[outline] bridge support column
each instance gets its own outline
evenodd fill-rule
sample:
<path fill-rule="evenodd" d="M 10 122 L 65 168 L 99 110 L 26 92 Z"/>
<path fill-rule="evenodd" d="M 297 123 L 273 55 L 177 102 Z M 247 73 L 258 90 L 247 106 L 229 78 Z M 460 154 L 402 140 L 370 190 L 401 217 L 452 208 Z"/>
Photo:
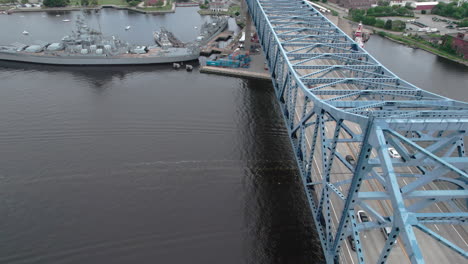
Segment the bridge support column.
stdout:
<path fill-rule="evenodd" d="M 249 53 L 251 48 L 251 44 L 252 24 L 252 19 L 248 11 L 246 0 L 242 0 L 241 3 L 241 10 L 246 20 L 245 31 L 245 38 L 244 47 L 245 51 L 249 51 Z"/>

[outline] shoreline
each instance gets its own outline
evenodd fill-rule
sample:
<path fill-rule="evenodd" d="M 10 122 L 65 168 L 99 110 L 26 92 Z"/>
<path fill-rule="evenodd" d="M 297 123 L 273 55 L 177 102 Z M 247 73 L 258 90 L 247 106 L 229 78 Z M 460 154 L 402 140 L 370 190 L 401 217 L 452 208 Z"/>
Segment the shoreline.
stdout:
<path fill-rule="evenodd" d="M 468 67 L 468 60 L 461 59 L 456 59 L 443 54 L 441 54 L 432 50 L 424 45 L 420 43 L 415 42 L 414 45 L 415 46 L 420 49 L 432 54 L 449 60 Z M 378 35 L 384 38 L 394 42 L 408 47 L 412 47 L 413 46 L 405 42 L 395 39 L 390 36 L 387 34 L 394 35 L 396 34 L 387 30 L 378 28 L 371 26 L 365 26 L 374 31 L 373 35 Z M 348 24 L 352 25 L 357 22 L 355 22 L 346 18 L 342 17 L 339 19 L 343 19 L 348 22 Z M 344 31 L 345 29 L 341 26 L 336 25 L 340 28 L 340 29 Z M 380 33 L 378 32 L 383 32 L 384 34 L 383 36 L 378 34 Z M 436 48 L 432 48 L 435 49 L 436 51 Z"/>
<path fill-rule="evenodd" d="M 428 48 L 424 45 L 419 43 L 415 43 L 414 47 L 418 48 L 432 54 L 449 60 L 465 66 L 468 67 L 468 62 L 467 60 L 457 59 L 452 58 L 447 56 L 443 54 L 438 54 L 440 53 L 435 52 Z M 382 37 L 389 40 L 394 42 L 408 47 L 413 48 L 410 44 L 407 43 L 393 38 L 385 34 L 384 36 L 380 36 Z"/>
<path fill-rule="evenodd" d="M 167 10 L 154 10 L 154 11 L 131 7 L 126 6 L 112 5 L 102 5 L 90 7 L 72 6 L 63 7 L 31 8 L 23 8 L 19 9 L 17 8 L 5 9 L 6 12 L 14 13 L 31 12 L 38 12 L 61 11 L 69 11 L 92 10 L 100 10 L 104 8 L 113 8 L 119 10 L 127 10 L 136 12 L 144 14 L 159 14 L 174 13 L 176 10 L 177 4 L 173 1 L 171 9 Z"/>
<path fill-rule="evenodd" d="M 215 74 L 225 76 L 237 77 L 255 79 L 263 80 L 267 80 L 267 81 L 271 80 L 271 77 L 269 73 L 264 73 L 254 72 L 237 68 L 224 68 L 212 66 L 200 66 L 200 73 Z"/>

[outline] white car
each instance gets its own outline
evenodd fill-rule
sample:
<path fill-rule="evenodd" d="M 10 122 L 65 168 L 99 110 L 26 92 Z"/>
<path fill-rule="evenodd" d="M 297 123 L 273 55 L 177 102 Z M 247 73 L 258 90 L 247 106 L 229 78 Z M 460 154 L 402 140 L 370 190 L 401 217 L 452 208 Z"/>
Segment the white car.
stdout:
<path fill-rule="evenodd" d="M 388 148 L 389 153 L 392 158 L 401 158 L 401 155 L 396 151 L 397 150 L 391 147 Z"/>
<path fill-rule="evenodd" d="M 370 217 L 364 212 L 366 211 L 361 210 L 360 209 L 357 213 L 358 218 L 361 223 L 367 222 L 371 221 Z"/>

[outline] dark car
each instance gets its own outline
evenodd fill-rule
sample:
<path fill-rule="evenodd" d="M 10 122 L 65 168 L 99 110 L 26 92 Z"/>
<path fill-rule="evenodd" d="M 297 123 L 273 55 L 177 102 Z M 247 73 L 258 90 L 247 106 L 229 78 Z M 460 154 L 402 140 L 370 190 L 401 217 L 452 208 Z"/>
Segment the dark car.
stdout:
<path fill-rule="evenodd" d="M 356 162 L 353 156 L 349 155 L 348 154 L 345 158 L 347 162 L 351 164 L 353 166 L 357 165 L 356 164 Z"/>
<path fill-rule="evenodd" d="M 352 250 L 355 251 L 356 251 L 356 247 L 354 239 L 352 235 L 349 235 L 347 238 Z"/>
<path fill-rule="evenodd" d="M 384 227 L 380 229 L 382 230 L 381 231 L 385 239 L 386 241 L 390 235 L 390 234 L 392 230 L 392 228 L 390 227 Z M 397 240 L 395 240 L 395 245 L 397 242 Z"/>

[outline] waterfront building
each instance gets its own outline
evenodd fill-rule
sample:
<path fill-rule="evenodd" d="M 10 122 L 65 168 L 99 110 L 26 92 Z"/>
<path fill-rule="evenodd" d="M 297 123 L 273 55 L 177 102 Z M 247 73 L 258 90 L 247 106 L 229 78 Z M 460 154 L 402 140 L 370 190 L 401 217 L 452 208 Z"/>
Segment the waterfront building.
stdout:
<path fill-rule="evenodd" d="M 373 5 L 377 4 L 377 0 L 330 0 L 330 1 L 346 8 L 358 8 L 360 9 L 369 8 Z"/>
<path fill-rule="evenodd" d="M 468 59 L 468 33 L 464 32 L 466 33 L 458 33 L 449 35 L 453 38 L 452 41 L 452 47 L 459 55 L 463 56 L 464 59 Z"/>
<path fill-rule="evenodd" d="M 225 0 L 211 0 L 211 2 L 209 4 L 209 9 L 216 12 L 227 12 L 229 8 L 229 2 Z"/>

